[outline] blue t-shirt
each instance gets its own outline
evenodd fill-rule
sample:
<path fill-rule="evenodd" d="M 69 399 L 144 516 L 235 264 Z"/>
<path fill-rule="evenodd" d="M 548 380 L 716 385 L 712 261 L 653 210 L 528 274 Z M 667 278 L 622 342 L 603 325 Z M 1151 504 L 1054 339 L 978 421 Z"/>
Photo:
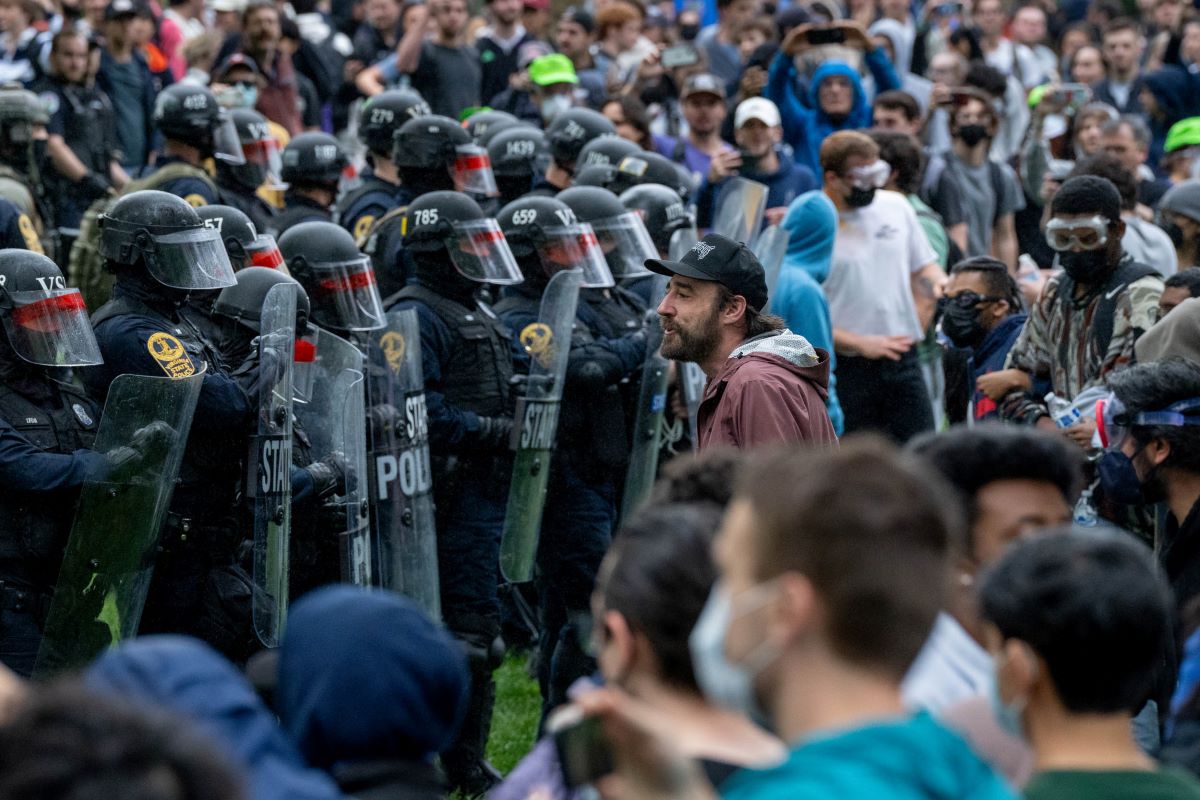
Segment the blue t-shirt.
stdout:
<path fill-rule="evenodd" d="M 115 112 L 117 134 L 125 159 L 123 166 L 128 170 L 138 170 L 144 165 L 149 143 L 146 138 L 147 123 L 143 101 L 145 73 L 141 64 L 135 59 L 122 63 L 112 59 L 106 66 L 112 88 L 109 93 Z"/>

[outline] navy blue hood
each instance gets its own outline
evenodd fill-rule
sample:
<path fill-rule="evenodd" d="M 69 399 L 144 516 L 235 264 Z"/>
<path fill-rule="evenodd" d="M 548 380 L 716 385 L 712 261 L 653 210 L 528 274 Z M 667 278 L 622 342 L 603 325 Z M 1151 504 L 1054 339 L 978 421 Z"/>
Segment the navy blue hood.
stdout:
<path fill-rule="evenodd" d="M 90 687 L 148 704 L 173 710 L 192 719 L 241 767 L 248 778 L 248 796 L 254 800 L 332 800 L 343 796 L 328 776 L 307 766 L 297 751 L 281 731 L 275 719 L 239 671 L 233 665 L 201 641 L 181 636 L 153 636 L 135 639 L 100 657 L 87 672 L 86 681 Z"/>
<path fill-rule="evenodd" d="M 284 728 L 311 763 L 328 769 L 339 762 L 427 758 L 446 748 L 453 740 L 467 706 L 469 678 L 464 650 L 446 631 L 431 621 L 415 603 L 395 593 L 333 585 L 307 594 L 292 606 L 280 652 L 276 703 Z"/>

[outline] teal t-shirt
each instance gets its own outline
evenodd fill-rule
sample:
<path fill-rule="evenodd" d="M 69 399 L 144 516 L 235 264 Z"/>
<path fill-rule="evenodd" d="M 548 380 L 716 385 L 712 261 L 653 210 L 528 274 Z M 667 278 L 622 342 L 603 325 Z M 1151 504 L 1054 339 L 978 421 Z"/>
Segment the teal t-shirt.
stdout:
<path fill-rule="evenodd" d="M 1167 768 L 1158 771 L 1048 771 L 1035 775 L 1025 789 L 1024 797 L 1028 800 L 1200 800 L 1200 782 L 1189 774 L 1175 769 Z"/>
<path fill-rule="evenodd" d="M 925 713 L 807 739 L 792 748 L 785 763 L 765 770 L 743 770 L 730 777 L 720 788 L 723 800 L 1012 800 L 1013 796 L 988 765 L 977 756 L 957 733 L 953 732 Z"/>

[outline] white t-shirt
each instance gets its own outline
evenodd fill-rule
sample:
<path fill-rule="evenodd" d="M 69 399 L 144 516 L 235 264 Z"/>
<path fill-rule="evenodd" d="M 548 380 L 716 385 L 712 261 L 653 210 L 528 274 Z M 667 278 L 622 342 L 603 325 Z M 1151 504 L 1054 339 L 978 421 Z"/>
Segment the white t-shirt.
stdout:
<path fill-rule="evenodd" d="M 901 684 L 901 694 L 905 706 L 912 710 L 926 710 L 935 715 L 948 707 L 973 697 L 986 696 L 994 679 L 993 662 L 989 653 L 977 643 L 955 619 L 945 612 L 940 612 L 935 625 L 921 651 Z"/>
<path fill-rule="evenodd" d="M 923 338 L 912 293 L 911 276 L 938 259 L 924 234 L 914 211 L 905 197 L 898 193 L 880 190 L 870 206 L 840 213 L 829 276 L 823 286 L 829 302 L 830 315 L 833 327 L 858 335 L 912 336 L 915 341 Z"/>

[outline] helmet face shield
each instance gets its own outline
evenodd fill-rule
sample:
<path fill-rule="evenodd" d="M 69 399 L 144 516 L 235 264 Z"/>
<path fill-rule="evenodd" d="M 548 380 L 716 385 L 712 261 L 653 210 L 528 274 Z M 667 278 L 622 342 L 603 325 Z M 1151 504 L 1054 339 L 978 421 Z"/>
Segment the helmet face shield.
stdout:
<path fill-rule="evenodd" d="M 157 281 L 171 288 L 196 291 L 218 289 L 233 285 L 236 281 L 224 243 L 217 229 L 200 227 L 159 234 L 146 234 L 140 246 L 148 270 Z"/>
<path fill-rule="evenodd" d="M 279 269 L 284 266 L 284 260 L 275 240 L 270 234 L 259 234 L 255 239 L 252 245 L 247 248 L 248 262 L 245 266 L 253 266 Z"/>
<path fill-rule="evenodd" d="M 457 191 L 486 196 L 497 196 L 499 193 L 487 150 L 476 145 L 461 145 L 455 148 L 455 160 L 453 170 L 454 183 Z"/>
<path fill-rule="evenodd" d="M 614 286 L 614 279 L 594 231 L 587 222 L 545 229 L 545 239 L 536 249 L 548 277 L 566 269 L 581 268 L 583 273 L 581 286 L 585 288 L 606 288 Z"/>
<path fill-rule="evenodd" d="M 644 261 L 658 257 L 657 249 L 640 215 L 631 211 L 616 216 L 590 221 L 596 237 L 614 276 L 624 278 L 652 274 L 645 266 Z"/>
<path fill-rule="evenodd" d="M 312 297 L 314 319 L 329 314 L 333 315 L 332 327 L 350 331 L 365 331 L 381 329 L 386 324 L 373 268 L 368 257 L 364 256 L 353 260 L 333 263 L 325 262 L 310 262 L 314 278 Z"/>
<path fill-rule="evenodd" d="M 213 155 L 215 159 L 233 165 L 245 164 L 247 160 L 243 152 L 243 147 L 238 136 L 235 124 L 226 112 L 222 111 L 215 127 L 212 132 Z"/>
<path fill-rule="evenodd" d="M 5 329 L 14 352 L 27 362 L 50 367 L 68 367 L 98 365 L 103 362 L 81 293 L 78 289 L 58 289 L 47 292 L 36 291 L 10 292 L 7 296 L 12 304 L 11 312 L 3 316 Z"/>
<path fill-rule="evenodd" d="M 1119 449 L 1128 436 L 1132 426 L 1172 426 L 1176 427 L 1200 425 L 1200 397 L 1178 401 L 1161 410 L 1140 412 L 1135 414 L 1130 414 L 1118 398 L 1111 393 L 1107 398 L 1097 401 L 1096 410 L 1097 430 L 1102 447 L 1106 449 Z"/>
<path fill-rule="evenodd" d="M 282 171 L 282 158 L 277 142 L 272 138 L 257 139 L 240 143 L 245 165 L 259 165 L 267 175 L 273 176 L 278 181 Z"/>
<path fill-rule="evenodd" d="M 452 223 L 453 234 L 445 246 L 452 262 L 459 273 L 470 280 L 497 285 L 512 285 L 522 283 L 523 277 L 499 224 L 491 217 L 468 221 L 457 221 Z"/>

